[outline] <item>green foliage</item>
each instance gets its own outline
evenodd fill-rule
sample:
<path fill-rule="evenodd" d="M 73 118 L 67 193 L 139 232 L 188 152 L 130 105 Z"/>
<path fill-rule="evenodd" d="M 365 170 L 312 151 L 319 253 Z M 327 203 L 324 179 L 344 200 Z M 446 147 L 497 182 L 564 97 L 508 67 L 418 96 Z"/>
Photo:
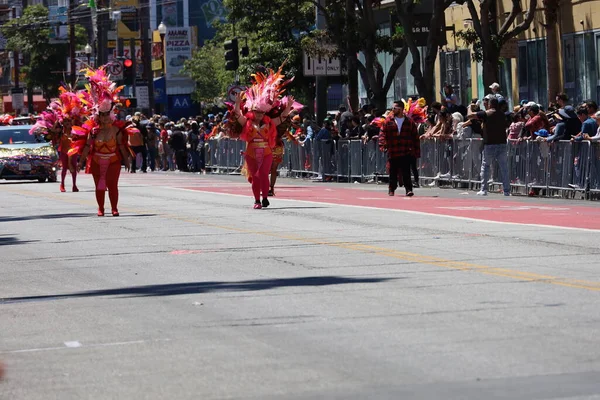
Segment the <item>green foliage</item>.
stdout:
<path fill-rule="evenodd" d="M 468 47 L 472 47 L 472 52 L 471 56 L 473 61 L 478 62 L 483 62 L 483 46 L 479 36 L 474 29 L 470 28 L 469 29 L 456 31 L 455 36 L 462 44 Z M 501 38 L 497 35 L 492 35 L 492 41 L 496 46 L 497 49 L 500 49 L 502 45 Z M 499 60 L 500 64 L 502 64 L 502 60 Z"/>
<path fill-rule="evenodd" d="M 301 102 L 306 96 L 304 92 L 308 84 L 301 75 L 302 67 L 302 49 L 300 45 L 301 38 L 306 35 L 314 23 L 314 7 L 310 1 L 286 2 L 279 0 L 248 0 L 244 2 L 229 0 L 225 0 L 224 4 L 229 11 L 229 22 L 215 25 L 217 32 L 214 39 L 207 42 L 203 48 L 199 49 L 185 65 L 185 69 L 196 82 L 196 90 L 193 96 L 196 101 L 217 102 L 219 97 L 224 97 L 227 87 L 235 81 L 235 74 L 224 69 L 225 64 L 223 43 L 235 36 L 238 36 L 240 49 L 246 45 L 250 48 L 248 57 L 240 57 L 239 78 L 241 84 L 249 84 L 254 73 L 261 67 L 276 69 L 285 62 L 284 73 L 288 76 L 296 76 L 290 89 Z"/>
<path fill-rule="evenodd" d="M 206 42 L 204 46 L 194 53 L 193 58 L 185 62 L 184 69 L 196 83 L 196 89 L 192 96 L 194 100 L 200 102 L 217 103 L 219 98 L 222 98 L 225 94 L 228 86 L 234 81 L 234 73 L 225 70 L 225 65 L 224 52 L 222 42 L 218 37 L 213 40 Z"/>
<path fill-rule="evenodd" d="M 48 9 L 42 5 L 34 5 L 26 8 L 22 17 L 11 20 L 3 25 L 0 30 L 4 36 L 8 38 L 7 49 L 14 51 L 18 51 L 28 56 L 29 60 L 28 64 L 21 69 L 26 74 L 25 83 L 30 87 L 41 87 L 44 91 L 47 98 L 58 95 L 58 88 L 64 80 L 64 75 L 55 72 L 65 70 L 67 61 L 65 55 L 68 54 L 69 44 L 50 44 L 50 28 L 47 23 L 48 19 Z M 76 25 L 76 45 L 79 50 L 87 43 L 87 36 L 85 30 L 82 26 Z"/>

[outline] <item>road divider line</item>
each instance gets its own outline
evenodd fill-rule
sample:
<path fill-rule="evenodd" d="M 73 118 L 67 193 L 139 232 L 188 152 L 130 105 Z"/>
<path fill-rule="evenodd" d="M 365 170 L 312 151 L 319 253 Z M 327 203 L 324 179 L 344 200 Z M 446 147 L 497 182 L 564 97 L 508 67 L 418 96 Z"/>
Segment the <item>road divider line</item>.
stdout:
<path fill-rule="evenodd" d="M 506 268 L 500 268 L 439 258 L 420 254 L 404 252 L 387 248 L 350 242 L 336 242 L 271 231 L 262 231 L 209 223 L 168 213 L 161 214 L 154 210 L 151 212 L 161 217 L 202 226 L 229 231 L 289 240 L 356 251 L 366 254 L 371 254 L 383 256 L 419 264 L 430 265 L 460 271 L 477 273 L 508 278 L 515 280 L 555 285 L 592 291 L 600 291 L 600 282 L 567 278 L 556 276 L 535 273 Z M 40 194 L 35 192 L 16 190 L 9 190 L 14 193 L 40 197 L 53 198 L 67 202 L 87 205 L 95 202 L 72 199 L 57 195 L 47 194 Z M 144 215 L 151 211 L 127 208 L 122 208 L 123 210 Z"/>

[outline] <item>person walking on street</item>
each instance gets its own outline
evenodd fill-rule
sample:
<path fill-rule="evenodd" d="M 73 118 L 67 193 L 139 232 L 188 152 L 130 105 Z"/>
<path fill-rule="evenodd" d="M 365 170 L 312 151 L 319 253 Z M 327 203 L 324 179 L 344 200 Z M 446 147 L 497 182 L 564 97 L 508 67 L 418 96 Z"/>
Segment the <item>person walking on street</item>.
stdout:
<path fill-rule="evenodd" d="M 502 104 L 494 97 L 489 100 L 489 109 L 485 111 L 481 111 L 473 116 L 482 121 L 483 131 L 483 142 L 484 146 L 481 170 L 482 183 L 481 190 L 476 194 L 482 196 L 487 196 L 489 185 L 490 167 L 494 160 L 498 162 L 505 196 L 510 196 L 510 182 L 508 174 L 507 147 L 507 135 L 508 121 L 504 113 L 499 111 Z"/>
<path fill-rule="evenodd" d="M 389 167 L 389 190 L 388 195 L 393 197 L 398 185 L 398 175 L 401 174 L 407 197 L 414 196 L 410 168 L 413 159 L 420 157 L 420 141 L 417 126 L 411 118 L 407 118 L 404 113 L 405 105 L 403 101 L 398 100 L 394 102 L 392 110 L 383 123 L 379 139 L 379 145 L 381 150 L 387 152 Z"/>
<path fill-rule="evenodd" d="M 129 137 L 129 145 L 132 150 L 135 154 L 131 160 L 131 173 L 136 173 L 137 165 L 137 155 L 141 153 L 141 171 L 146 174 L 147 170 L 147 156 L 146 145 L 147 131 L 145 127 L 141 125 L 140 119 L 137 115 L 131 118 L 131 122 L 135 125 L 138 131 L 136 133 Z"/>

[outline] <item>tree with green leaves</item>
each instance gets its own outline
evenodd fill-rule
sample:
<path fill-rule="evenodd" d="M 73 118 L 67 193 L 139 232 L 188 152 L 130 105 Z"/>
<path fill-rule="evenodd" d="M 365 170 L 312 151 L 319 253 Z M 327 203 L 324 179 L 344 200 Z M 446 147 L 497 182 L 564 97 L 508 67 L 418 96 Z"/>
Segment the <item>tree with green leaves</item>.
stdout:
<path fill-rule="evenodd" d="M 58 95 L 58 89 L 65 78 L 59 71 L 65 70 L 66 64 L 65 54 L 68 54 L 68 44 L 50 44 L 50 37 L 51 29 L 48 22 L 48 9 L 42 5 L 36 5 L 25 8 L 23 15 L 19 18 L 13 19 L 4 24 L 0 29 L 5 38 L 7 38 L 7 50 L 17 51 L 28 56 L 29 63 L 21 69 L 26 74 L 25 83 L 30 92 L 35 86 L 41 88 L 47 101 Z M 87 36 L 85 30 L 82 26 L 76 25 L 76 46 L 83 47 L 87 42 Z"/>
<path fill-rule="evenodd" d="M 205 42 L 204 46 L 198 49 L 193 55 L 191 59 L 186 61 L 184 65 L 184 70 L 196 83 L 196 88 L 192 96 L 195 101 L 216 104 L 220 102 L 226 93 L 228 87 L 234 80 L 234 73 L 230 71 L 225 71 L 225 64 L 223 46 L 223 42 L 226 36 L 223 32 L 227 32 L 227 26 L 217 26 L 217 34 L 213 39 Z"/>

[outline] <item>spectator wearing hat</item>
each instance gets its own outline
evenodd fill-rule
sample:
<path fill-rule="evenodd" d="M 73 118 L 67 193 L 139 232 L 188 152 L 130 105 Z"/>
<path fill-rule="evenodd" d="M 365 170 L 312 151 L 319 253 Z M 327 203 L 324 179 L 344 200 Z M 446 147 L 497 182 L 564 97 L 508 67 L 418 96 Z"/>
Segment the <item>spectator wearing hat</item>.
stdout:
<path fill-rule="evenodd" d="M 547 120 L 543 119 L 541 115 L 540 108 L 537 104 L 533 104 L 528 108 L 528 112 L 529 119 L 525 124 L 525 128 L 530 134 L 531 140 L 536 138 L 535 132 L 544 129 L 549 130 L 550 128 L 549 124 Z"/>
<path fill-rule="evenodd" d="M 497 82 L 493 82 L 489 87 L 491 90 L 491 94 L 496 95 L 500 95 L 500 86 Z"/>
<path fill-rule="evenodd" d="M 494 82 L 493 84 L 488 87 L 491 89 L 491 93 L 488 95 L 491 96 L 496 97 L 498 100 L 499 101 L 505 100 L 504 96 L 500 93 L 500 89 L 501 89 L 500 85 L 498 83 Z"/>
<path fill-rule="evenodd" d="M 576 112 L 573 107 L 569 105 L 560 108 L 554 116 L 558 122 L 552 129 L 552 135 L 546 139 L 547 142 L 552 143 L 559 140 L 569 140 L 581 132 L 582 123 L 578 117 Z M 561 99 L 559 105 L 564 104 Z"/>
<path fill-rule="evenodd" d="M 486 196 L 489 188 L 489 182 L 490 168 L 493 162 L 497 160 L 499 167 L 505 196 L 510 196 L 510 182 L 508 174 L 507 145 L 507 133 L 508 122 L 504 113 L 500 111 L 498 99 L 493 96 L 489 101 L 489 110 L 478 112 L 475 117 L 483 122 L 483 140 L 484 146 L 481 170 L 482 184 L 481 190 L 476 194 L 482 196 Z"/>

